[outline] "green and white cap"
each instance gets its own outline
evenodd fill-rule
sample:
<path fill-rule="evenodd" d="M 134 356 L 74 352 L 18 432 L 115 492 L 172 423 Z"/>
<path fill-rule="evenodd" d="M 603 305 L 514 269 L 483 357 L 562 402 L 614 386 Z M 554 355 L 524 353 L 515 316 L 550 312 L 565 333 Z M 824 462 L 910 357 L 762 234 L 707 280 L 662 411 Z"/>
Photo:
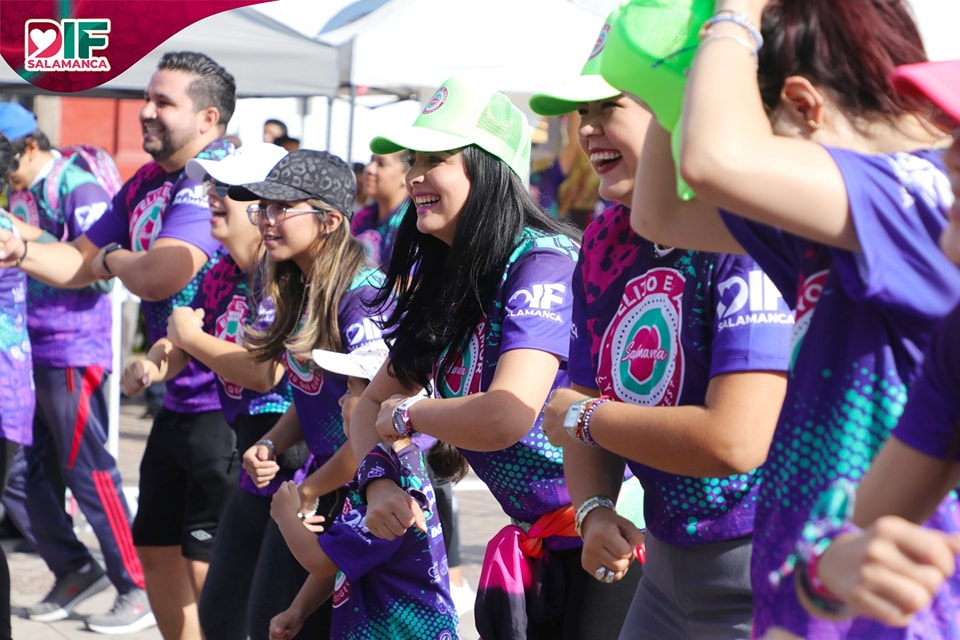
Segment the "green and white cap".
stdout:
<path fill-rule="evenodd" d="M 526 183 L 530 170 L 531 132 L 525 115 L 504 94 L 484 88 L 458 77 L 452 77 L 442 84 L 427 102 L 411 127 L 397 131 L 388 136 L 376 136 L 369 142 L 372 153 L 383 155 L 407 149 L 421 152 L 448 151 L 474 144 L 505 162 Z"/>
<path fill-rule="evenodd" d="M 622 92 L 608 83 L 601 75 L 601 59 L 611 28 L 619 14 L 619 8 L 609 14 L 599 34 L 592 50 L 578 77 L 564 82 L 547 91 L 533 94 L 529 102 L 530 109 L 541 116 L 558 116 L 577 110 L 579 103 L 598 101 L 619 96 Z"/>

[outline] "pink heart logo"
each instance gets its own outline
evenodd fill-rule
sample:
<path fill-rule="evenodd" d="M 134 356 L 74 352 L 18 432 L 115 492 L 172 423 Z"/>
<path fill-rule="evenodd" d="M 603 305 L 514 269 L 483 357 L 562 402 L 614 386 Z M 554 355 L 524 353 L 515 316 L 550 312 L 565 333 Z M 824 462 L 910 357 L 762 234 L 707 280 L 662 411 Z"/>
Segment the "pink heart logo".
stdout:
<path fill-rule="evenodd" d="M 38 28 L 33 28 L 29 33 L 31 44 L 34 46 L 31 52 L 34 57 L 47 57 L 59 49 L 51 46 L 57 43 L 59 33 L 53 28 L 42 30 Z"/>
<path fill-rule="evenodd" d="M 660 334 L 655 326 L 644 326 L 637 331 L 624 357 L 630 361 L 629 369 L 631 377 L 640 382 L 645 382 L 651 377 L 657 363 L 665 358 L 665 352 L 660 347 Z"/>

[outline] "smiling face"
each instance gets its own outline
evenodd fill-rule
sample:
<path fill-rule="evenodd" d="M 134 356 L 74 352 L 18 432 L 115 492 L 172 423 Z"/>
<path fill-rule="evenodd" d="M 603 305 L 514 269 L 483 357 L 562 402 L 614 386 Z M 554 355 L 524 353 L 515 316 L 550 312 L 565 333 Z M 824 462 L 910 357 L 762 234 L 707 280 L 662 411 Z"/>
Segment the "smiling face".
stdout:
<path fill-rule="evenodd" d="M 638 162 L 651 116 L 649 112 L 632 98 L 623 95 L 614 98 L 580 104 L 578 110 L 581 120 L 578 132 L 579 144 L 589 159 L 591 165 L 600 179 L 599 193 L 604 199 L 630 205 Z"/>
<path fill-rule="evenodd" d="M 197 110 L 187 91 L 195 76 L 185 71 L 162 69 L 154 73 L 145 92 L 145 102 L 139 113 L 143 136 L 143 149 L 167 170 L 181 167 L 205 145 L 203 137 L 217 122 L 216 109 L 210 108 Z"/>
<path fill-rule="evenodd" d="M 396 153 L 384 155 L 374 155 L 366 166 L 363 173 L 363 187 L 365 195 L 375 199 L 389 201 L 403 198 L 406 194 L 405 175 L 408 167 L 405 158 L 407 151 L 402 151 Z"/>
<path fill-rule="evenodd" d="M 259 203 L 262 208 L 274 204 L 291 210 L 277 219 L 277 224 L 270 224 L 264 214 L 260 216 L 259 229 L 266 252 L 267 258 L 273 262 L 292 260 L 297 263 L 305 274 L 309 273 L 313 260 L 313 253 L 324 227 L 318 215 L 314 213 L 299 214 L 296 210 L 311 210 L 315 208 L 306 201 L 284 202 L 270 200 L 263 200 Z"/>
<path fill-rule="evenodd" d="M 407 190 L 416 206 L 417 220 L 417 229 L 422 233 L 432 235 L 449 245 L 453 243 L 457 220 L 464 207 L 470 193 L 471 182 L 467 174 L 465 162 L 462 150 L 439 152 L 415 152 L 413 163 L 406 176 Z"/>
<path fill-rule="evenodd" d="M 205 188 L 211 215 L 211 236 L 223 243 L 238 241 L 242 242 L 247 241 L 259 242 L 259 231 L 250 224 L 246 211 L 247 206 L 251 203 L 233 200 L 227 196 L 221 197 L 217 192 L 217 183 L 211 180 L 202 182 Z"/>

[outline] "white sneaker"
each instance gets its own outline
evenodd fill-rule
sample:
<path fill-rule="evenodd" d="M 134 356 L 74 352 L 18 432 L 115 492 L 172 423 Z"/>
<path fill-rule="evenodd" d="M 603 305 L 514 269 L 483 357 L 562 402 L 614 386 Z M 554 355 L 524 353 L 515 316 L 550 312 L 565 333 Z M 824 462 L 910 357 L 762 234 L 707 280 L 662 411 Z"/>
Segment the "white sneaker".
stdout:
<path fill-rule="evenodd" d="M 461 585 L 455 586 L 451 585 L 451 596 L 457 611 L 459 617 L 474 608 L 476 596 L 474 591 L 470 586 L 467 580 L 463 577 Z"/>

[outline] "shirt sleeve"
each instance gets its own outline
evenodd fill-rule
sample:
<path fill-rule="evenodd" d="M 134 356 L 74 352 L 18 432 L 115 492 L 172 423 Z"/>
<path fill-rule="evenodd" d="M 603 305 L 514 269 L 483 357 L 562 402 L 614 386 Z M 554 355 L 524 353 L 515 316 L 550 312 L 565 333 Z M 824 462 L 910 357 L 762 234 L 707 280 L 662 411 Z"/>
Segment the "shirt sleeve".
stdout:
<path fill-rule="evenodd" d="M 905 410 L 893 434 L 901 441 L 919 451 L 936 458 L 952 457 L 960 462 L 960 304 L 938 325 L 922 366 L 920 374 L 910 390 Z"/>
<path fill-rule="evenodd" d="M 327 532 L 317 537 L 321 548 L 343 573 L 350 582 L 355 582 L 370 572 L 375 570 L 391 560 L 403 543 L 404 535 L 389 541 L 378 538 L 370 533 L 365 524 L 366 505 L 351 505 L 334 523 Z"/>
<path fill-rule="evenodd" d="M 381 326 L 382 322 L 381 314 L 377 310 L 370 306 L 370 302 L 377 293 L 377 289 L 369 284 L 364 284 L 346 292 L 341 300 L 338 316 L 338 320 L 345 352 L 349 353 L 369 342 L 382 338 Z"/>
<path fill-rule="evenodd" d="M 793 314 L 776 286 L 749 256 L 721 254 L 718 258 L 717 272 L 713 279 L 713 335 L 710 370 L 710 377 L 726 373 L 759 370 L 774 371 L 786 371 L 789 367 Z"/>
<path fill-rule="evenodd" d="M 788 305 L 792 308 L 795 304 L 802 252 L 809 243 L 781 231 L 771 226 L 747 220 L 733 213 L 721 210 L 721 216 L 728 229 L 749 255 L 757 262 L 780 291 Z"/>
<path fill-rule="evenodd" d="M 128 181 L 114 197 L 111 205 L 104 214 L 84 232 L 87 237 L 96 247 L 102 247 L 113 242 L 118 242 L 125 248 L 130 248 L 129 213 L 126 203 L 127 194 L 132 181 Z"/>
<path fill-rule="evenodd" d="M 171 203 L 163 214 L 163 222 L 157 238 L 167 238 L 179 240 L 195 246 L 210 257 L 221 244 L 210 235 L 210 213 L 207 199 L 199 182 L 184 177 L 175 184 Z"/>
<path fill-rule="evenodd" d="M 960 291 L 960 272 L 938 248 L 939 237 L 946 222 L 945 212 L 952 199 L 949 181 L 941 166 L 939 154 L 901 154 L 867 156 L 846 150 L 829 149 L 843 176 L 848 193 L 849 207 L 861 248 L 857 253 L 834 249 L 833 259 L 845 291 L 855 300 L 876 300 L 885 307 L 909 317 L 932 319 L 942 317 L 952 308 L 955 298 L 943 295 L 944 291 Z"/>
<path fill-rule="evenodd" d="M 572 305 L 573 298 L 571 284 L 575 262 L 572 257 L 555 250 L 537 248 L 529 251 L 516 260 L 504 284 L 504 300 L 501 353 L 520 348 L 541 350 L 556 355 L 566 361 L 569 352 Z"/>
<path fill-rule="evenodd" d="M 68 227 L 68 239 L 73 239 L 82 235 L 89 229 L 102 217 L 106 214 L 110 207 L 111 199 L 104 189 L 98 184 L 94 182 L 87 182 L 79 185 L 68 193 L 64 201 L 63 211 L 72 213 L 66 220 Z"/>

